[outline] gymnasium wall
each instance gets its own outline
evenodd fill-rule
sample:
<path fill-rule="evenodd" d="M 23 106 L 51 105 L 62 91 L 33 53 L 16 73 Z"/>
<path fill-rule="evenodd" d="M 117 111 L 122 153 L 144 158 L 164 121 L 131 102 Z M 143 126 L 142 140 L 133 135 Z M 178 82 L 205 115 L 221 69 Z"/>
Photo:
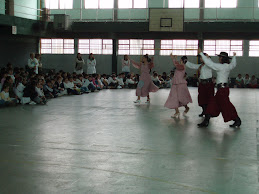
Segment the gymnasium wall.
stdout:
<path fill-rule="evenodd" d="M 249 47 L 247 39 L 244 43 L 244 57 L 238 57 L 237 60 L 238 64 L 236 68 L 231 72 L 230 76 L 235 77 L 239 73 L 243 74 L 247 73 L 251 75 L 255 74 L 259 78 L 259 63 L 257 57 L 248 57 L 248 51 Z M 72 72 L 74 67 L 76 54 L 72 55 L 52 55 L 48 54 L 46 55 L 42 55 L 42 60 L 45 68 L 50 68 L 59 70 L 61 69 Z M 160 56 L 158 49 L 155 54 L 155 65 L 156 65 L 154 69 L 160 73 L 164 72 L 168 72 L 173 69 L 172 61 L 169 56 Z M 112 74 L 112 55 L 95 55 L 97 62 L 97 72 L 101 73 Z M 121 72 L 121 61 L 123 57 L 119 55 L 117 58 L 118 62 L 117 73 Z M 193 62 L 197 62 L 197 57 L 191 56 L 190 55 L 189 60 Z M 187 70 L 188 75 L 193 75 L 197 71 L 188 69 Z M 130 56 L 133 60 L 138 61 L 140 60 L 140 56 Z M 131 71 L 136 73 L 140 71 L 131 66 Z M 160 40 L 156 40 L 156 47 L 159 48 Z M 216 56 L 211 58 L 216 62 L 219 60 Z M 83 55 L 84 59 L 87 59 L 88 55 Z"/>
<path fill-rule="evenodd" d="M 38 38 L 32 37 L 13 35 L 1 35 L 0 38 L 0 43 L 1 41 L 0 48 L 1 58 L 0 63 L 0 67 L 4 67 L 8 62 L 10 62 L 15 66 L 21 67 L 25 67 L 29 58 L 29 53 L 37 51 L 38 47 Z"/>

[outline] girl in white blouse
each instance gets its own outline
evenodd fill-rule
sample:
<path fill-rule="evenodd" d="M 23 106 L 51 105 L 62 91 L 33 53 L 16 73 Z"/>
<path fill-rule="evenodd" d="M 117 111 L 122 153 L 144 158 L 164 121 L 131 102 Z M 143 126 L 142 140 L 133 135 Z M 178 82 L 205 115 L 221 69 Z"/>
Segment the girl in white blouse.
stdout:
<path fill-rule="evenodd" d="M 127 76 L 130 72 L 130 60 L 128 59 L 128 55 L 124 55 L 124 58 L 122 60 L 122 72 L 124 72 L 126 77 L 127 77 Z"/>
<path fill-rule="evenodd" d="M 95 74 L 96 72 L 96 61 L 94 57 L 93 53 L 90 53 L 89 58 L 87 60 L 87 73 L 90 74 Z"/>
<path fill-rule="evenodd" d="M 26 83 L 26 80 L 21 77 L 18 77 L 16 80 L 16 87 L 14 89 L 15 94 L 16 94 L 19 99 L 21 103 L 22 104 L 26 104 L 30 103 L 31 104 L 35 104 L 35 103 L 31 101 L 30 97 L 23 97 L 24 93 L 24 90 L 26 86 L 25 87 Z"/>

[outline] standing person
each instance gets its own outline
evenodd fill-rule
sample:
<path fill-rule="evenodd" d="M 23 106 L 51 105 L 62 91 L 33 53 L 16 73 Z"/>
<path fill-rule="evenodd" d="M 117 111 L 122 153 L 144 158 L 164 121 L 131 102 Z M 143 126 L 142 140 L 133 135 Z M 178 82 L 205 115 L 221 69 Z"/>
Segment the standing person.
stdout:
<path fill-rule="evenodd" d="M 90 74 L 96 74 L 96 61 L 94 57 L 93 53 L 90 53 L 89 58 L 87 60 L 87 73 Z"/>
<path fill-rule="evenodd" d="M 147 101 L 146 103 L 150 104 L 150 98 L 149 93 L 152 92 L 156 92 L 160 89 L 159 88 L 155 86 L 152 80 L 150 75 L 150 71 L 154 66 L 153 58 L 151 59 L 147 56 L 149 55 L 144 55 L 142 58 L 142 62 L 135 62 L 134 60 L 130 59 L 129 59 L 132 63 L 134 67 L 141 70 L 141 76 L 140 74 L 138 85 L 136 91 L 136 96 L 138 97 L 136 101 L 133 102 L 135 103 L 139 103 L 141 102 L 140 97 L 147 97 Z"/>
<path fill-rule="evenodd" d="M 199 74 L 199 78 L 198 95 L 198 103 L 201 108 L 202 106 L 202 113 L 198 116 L 203 117 L 205 114 L 205 112 L 208 105 L 209 99 L 214 96 L 214 84 L 212 81 L 212 69 L 207 66 L 206 65 L 202 59 L 203 58 L 200 58 L 201 64 L 194 64 L 188 61 L 187 60 L 186 67 L 189 67 L 187 68 L 198 70 Z"/>
<path fill-rule="evenodd" d="M 187 61 L 187 57 L 185 56 L 181 57 L 180 64 L 177 60 L 177 56 L 173 56 L 172 53 L 170 56 L 176 69 L 175 68 L 174 76 L 172 80 L 172 85 L 170 93 L 166 102 L 164 106 L 167 108 L 171 109 L 175 109 L 175 114 L 170 117 L 175 118 L 180 116 L 179 107 L 184 106 L 185 108 L 184 114 L 188 114 L 189 108 L 187 105 L 188 103 L 192 103 L 192 99 L 187 86 L 187 82 L 185 78 L 185 65 Z"/>
<path fill-rule="evenodd" d="M 128 55 L 124 55 L 124 58 L 122 60 L 122 72 L 125 73 L 126 78 L 127 76 L 130 72 L 130 61 Z"/>
<path fill-rule="evenodd" d="M 199 53 L 201 56 L 206 65 L 217 72 L 217 81 L 216 79 L 217 87 L 217 91 L 215 97 L 211 98 L 207 107 L 204 121 L 197 126 L 201 127 L 206 127 L 210 124 L 209 123 L 211 117 L 217 117 L 221 112 L 224 119 L 224 122 L 227 122 L 233 120 L 234 124 L 230 125 L 230 127 L 239 127 L 241 124 L 241 120 L 239 117 L 235 108 L 229 99 L 229 93 L 228 78 L 231 70 L 235 68 L 236 66 L 236 53 L 234 53 L 234 56 L 230 64 L 230 59 L 231 59 L 226 52 L 221 52 L 219 56 L 218 54 L 219 59 L 219 63 L 214 63 L 213 61 L 203 54 L 201 49 L 199 47 Z"/>
<path fill-rule="evenodd" d="M 36 55 L 35 53 L 35 60 L 38 65 L 37 68 L 38 69 L 34 72 L 37 74 L 40 72 L 42 72 L 42 68 L 41 55 L 37 53 Z"/>
<path fill-rule="evenodd" d="M 82 54 L 78 53 L 76 59 L 76 63 L 74 72 L 76 72 L 76 74 L 82 74 L 83 72 L 83 65 L 85 64 L 84 60 L 81 55 Z"/>
<path fill-rule="evenodd" d="M 34 53 L 30 53 L 30 58 L 28 60 L 28 64 L 27 64 L 29 69 L 29 73 L 32 74 L 34 71 L 35 73 L 36 65 L 35 57 Z"/>

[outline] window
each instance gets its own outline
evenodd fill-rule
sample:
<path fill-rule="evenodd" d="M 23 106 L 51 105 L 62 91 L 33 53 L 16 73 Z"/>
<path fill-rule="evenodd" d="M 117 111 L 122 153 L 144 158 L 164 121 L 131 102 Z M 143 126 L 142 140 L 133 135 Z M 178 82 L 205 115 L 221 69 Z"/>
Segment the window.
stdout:
<path fill-rule="evenodd" d="M 118 8 L 145 8 L 149 7 L 147 5 L 148 3 L 147 2 L 149 1 L 145 0 L 118 0 Z"/>
<path fill-rule="evenodd" d="M 205 0 L 205 8 L 236 8 L 237 6 L 237 0 Z"/>
<path fill-rule="evenodd" d="M 114 0 L 85 0 L 85 9 L 113 9 L 114 7 Z"/>
<path fill-rule="evenodd" d="M 86 54 L 95 53 L 93 54 L 98 54 L 109 55 L 113 54 L 113 44 L 112 39 L 79 39 L 79 45 L 78 47 L 79 53 Z"/>
<path fill-rule="evenodd" d="M 132 39 L 127 39 L 125 40 L 119 40 L 118 43 L 118 54 L 121 55 L 144 55 L 146 54 L 153 55 L 155 54 L 154 47 L 154 40 L 150 40 Z"/>
<path fill-rule="evenodd" d="M 198 45 L 198 40 L 161 40 L 161 46 L 160 55 L 171 55 L 169 54 L 173 53 L 173 55 L 182 55 L 193 56 L 197 55 Z"/>
<path fill-rule="evenodd" d="M 49 9 L 73 9 L 73 0 L 45 0 L 45 7 Z"/>
<path fill-rule="evenodd" d="M 252 40 L 254 41 L 250 41 L 249 44 L 249 56 L 254 57 L 259 57 L 259 40 Z"/>
<path fill-rule="evenodd" d="M 200 0 L 169 0 L 168 3 L 168 7 L 171 8 L 199 8 Z"/>
<path fill-rule="evenodd" d="M 41 54 L 74 54 L 74 39 L 41 39 L 40 46 L 41 44 Z"/>
<path fill-rule="evenodd" d="M 214 56 L 218 54 L 220 54 L 220 52 L 226 52 L 231 56 L 233 56 L 233 52 L 236 52 L 238 57 L 243 55 L 243 41 L 241 40 L 205 40 L 204 43 L 204 52 L 212 56 Z"/>

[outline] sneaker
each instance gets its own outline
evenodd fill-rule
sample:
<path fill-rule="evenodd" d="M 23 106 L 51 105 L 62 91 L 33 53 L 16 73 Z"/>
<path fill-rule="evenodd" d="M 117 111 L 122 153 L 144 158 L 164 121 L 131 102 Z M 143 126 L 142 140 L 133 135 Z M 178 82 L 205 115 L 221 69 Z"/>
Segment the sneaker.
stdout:
<path fill-rule="evenodd" d="M 118 86 L 117 89 L 122 89 L 122 87 L 120 86 Z"/>
<path fill-rule="evenodd" d="M 35 105 L 38 104 L 33 101 L 32 101 L 28 104 L 31 105 Z"/>

